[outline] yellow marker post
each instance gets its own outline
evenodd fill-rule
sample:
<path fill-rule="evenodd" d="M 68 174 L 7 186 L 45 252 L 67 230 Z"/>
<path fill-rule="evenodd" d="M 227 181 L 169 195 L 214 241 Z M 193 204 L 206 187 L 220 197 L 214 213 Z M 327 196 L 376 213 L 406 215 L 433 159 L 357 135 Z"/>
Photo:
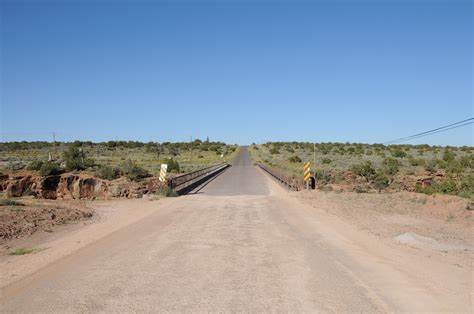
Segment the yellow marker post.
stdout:
<path fill-rule="evenodd" d="M 308 189 L 308 181 L 311 177 L 311 171 L 310 162 L 308 162 L 304 164 L 303 173 L 303 178 L 306 183 L 306 189 Z"/>

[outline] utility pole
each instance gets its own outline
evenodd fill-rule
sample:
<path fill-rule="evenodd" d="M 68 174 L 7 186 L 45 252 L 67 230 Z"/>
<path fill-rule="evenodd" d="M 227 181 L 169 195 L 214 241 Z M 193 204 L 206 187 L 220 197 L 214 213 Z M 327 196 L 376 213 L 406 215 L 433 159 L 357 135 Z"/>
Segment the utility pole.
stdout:
<path fill-rule="evenodd" d="M 314 178 L 316 181 L 316 146 L 314 141 L 313 143 L 313 164 Z"/>

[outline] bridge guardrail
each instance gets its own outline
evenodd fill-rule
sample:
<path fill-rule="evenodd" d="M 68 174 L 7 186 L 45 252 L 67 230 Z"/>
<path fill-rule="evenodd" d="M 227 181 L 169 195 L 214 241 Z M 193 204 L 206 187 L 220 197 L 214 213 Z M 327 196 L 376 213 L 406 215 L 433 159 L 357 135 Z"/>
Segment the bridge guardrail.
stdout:
<path fill-rule="evenodd" d="M 168 184 L 169 187 L 176 191 L 179 191 L 205 178 L 206 177 L 216 173 L 230 166 L 227 162 L 222 163 L 198 170 L 188 173 L 174 177 L 169 179 Z"/>
<path fill-rule="evenodd" d="M 262 164 L 261 163 L 257 163 L 256 165 L 268 173 L 276 179 L 291 189 L 297 191 L 301 190 L 304 186 L 303 181 L 292 176 L 284 174 L 283 172 Z"/>

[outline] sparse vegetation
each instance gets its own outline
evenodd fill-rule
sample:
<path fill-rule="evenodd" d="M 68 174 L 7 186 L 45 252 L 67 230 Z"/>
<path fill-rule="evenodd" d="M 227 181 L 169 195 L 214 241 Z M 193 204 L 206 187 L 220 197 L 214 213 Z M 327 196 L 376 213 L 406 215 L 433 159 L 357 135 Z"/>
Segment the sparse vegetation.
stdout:
<path fill-rule="evenodd" d="M 100 166 L 97 173 L 97 176 L 102 179 L 108 180 L 112 180 L 116 179 L 121 176 L 120 169 L 118 169 L 120 168 L 103 165 L 104 166 Z"/>
<path fill-rule="evenodd" d="M 19 248 L 9 253 L 9 255 L 24 255 L 33 253 L 38 251 L 38 249 L 32 248 Z"/>
<path fill-rule="evenodd" d="M 331 163 L 331 159 L 327 158 L 323 158 L 321 162 L 323 164 L 330 164 Z"/>
<path fill-rule="evenodd" d="M 356 164 L 351 167 L 352 172 L 357 175 L 365 178 L 367 182 L 371 181 L 375 176 L 376 172 L 376 169 L 375 169 L 370 161 L 366 161 L 365 163 L 360 164 Z"/>
<path fill-rule="evenodd" d="M 188 172 L 203 168 L 220 162 L 232 160 L 237 152 L 238 145 L 228 145 L 222 142 L 211 142 L 196 140 L 192 142 L 162 143 L 151 142 L 145 143 L 134 141 L 113 141 L 98 143 L 87 141 L 77 141 L 69 143 L 31 142 L 12 142 L 0 143 L 0 170 L 20 170 L 24 168 L 31 171 L 39 171 L 43 164 L 48 163 L 50 153 L 53 161 L 59 167 L 57 173 L 64 171 L 82 171 L 98 173 L 103 166 L 118 168 L 125 160 L 130 159 L 149 173 L 153 175 L 158 175 L 163 159 L 172 158 L 179 164 L 179 173 Z"/>
<path fill-rule="evenodd" d="M 147 176 L 148 176 L 148 174 L 146 170 L 139 166 L 133 161 L 129 159 L 128 159 L 122 163 L 120 167 L 120 170 L 121 174 L 127 178 L 132 181 L 139 181 Z"/>
<path fill-rule="evenodd" d="M 382 163 L 385 174 L 386 173 L 390 175 L 393 175 L 397 173 L 401 164 L 397 159 L 387 157 L 383 159 Z"/>
<path fill-rule="evenodd" d="M 316 148 L 316 165 L 312 165 L 312 170 L 316 172 L 316 179 L 317 185 L 337 185 L 336 190 L 341 188 L 353 191 L 358 186 L 369 191 L 396 191 L 402 189 L 421 191 L 421 182 L 427 179 L 423 193 L 437 193 L 457 195 L 474 199 L 473 183 L 471 178 L 474 167 L 474 147 L 441 147 L 425 145 L 397 145 L 387 146 L 380 144 L 340 143 L 317 143 Z M 273 142 L 251 146 L 250 152 L 254 161 L 264 163 L 301 179 L 302 171 L 301 164 L 293 162 L 293 156 L 297 156 L 303 162 L 312 161 L 314 157 L 313 143 L 291 142 Z M 360 182 L 362 177 L 365 183 Z M 294 152 L 290 153 L 290 147 Z"/>
<path fill-rule="evenodd" d="M 290 157 L 289 160 L 290 162 L 295 163 L 300 163 L 302 162 L 301 158 L 295 155 L 295 156 Z"/>
<path fill-rule="evenodd" d="M 87 169 L 87 165 L 91 163 L 91 162 L 86 159 L 86 156 L 81 147 L 80 147 L 76 144 L 70 146 L 69 147 L 63 154 L 63 159 L 64 157 L 66 171 L 83 170 Z"/>
<path fill-rule="evenodd" d="M 170 172 L 180 172 L 180 166 L 178 162 L 175 159 L 171 158 L 166 158 L 168 159 L 164 159 L 163 162 L 165 164 L 167 164 L 167 171 Z"/>
<path fill-rule="evenodd" d="M 167 186 L 163 186 L 158 190 L 157 194 L 164 197 L 177 197 L 178 195 L 178 193 L 171 188 Z"/>
<path fill-rule="evenodd" d="M 21 205 L 19 206 L 23 205 L 19 202 L 15 200 L 11 199 L 0 199 L 0 206 L 13 206 L 18 205 L 16 206 Z"/>
<path fill-rule="evenodd" d="M 56 175 L 62 172 L 59 164 L 55 162 L 43 162 L 39 170 L 40 175 L 43 176 Z"/>

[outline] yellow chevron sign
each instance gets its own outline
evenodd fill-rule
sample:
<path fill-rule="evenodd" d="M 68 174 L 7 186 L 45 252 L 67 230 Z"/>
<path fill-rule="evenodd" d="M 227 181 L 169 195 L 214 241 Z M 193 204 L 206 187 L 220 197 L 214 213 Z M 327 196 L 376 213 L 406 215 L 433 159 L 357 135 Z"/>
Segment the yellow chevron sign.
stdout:
<path fill-rule="evenodd" d="M 304 181 L 310 180 L 308 179 L 311 177 L 311 173 L 310 162 L 307 162 L 304 166 L 304 170 L 303 175 Z"/>

